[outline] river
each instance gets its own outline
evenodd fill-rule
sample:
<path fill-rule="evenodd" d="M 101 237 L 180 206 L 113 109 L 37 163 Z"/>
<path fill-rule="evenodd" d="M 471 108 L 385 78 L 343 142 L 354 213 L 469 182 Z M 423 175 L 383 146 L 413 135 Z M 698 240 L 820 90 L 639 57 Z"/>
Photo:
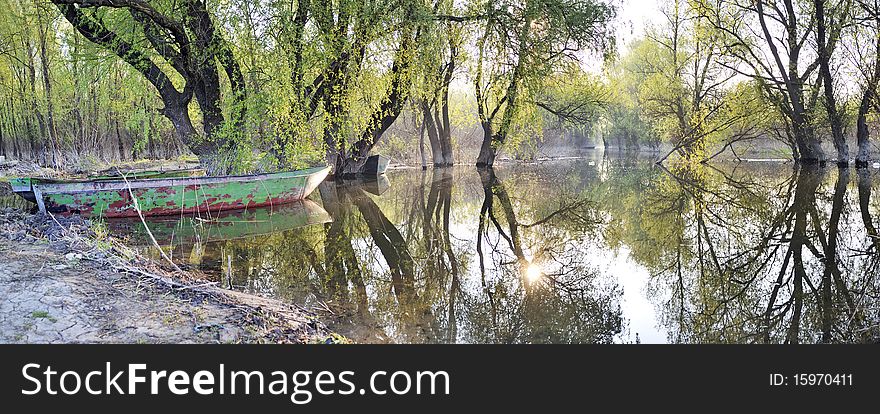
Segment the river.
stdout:
<path fill-rule="evenodd" d="M 310 310 L 337 332 L 363 343 L 720 343 L 867 342 L 877 340 L 880 303 L 880 201 L 877 170 L 797 169 L 791 163 L 761 162 L 664 168 L 636 157 L 597 157 L 537 163 L 505 163 L 488 172 L 466 166 L 424 171 L 417 168 L 392 170 L 380 180 L 323 185 L 308 203 L 211 216 L 150 220 L 151 231 L 177 262 L 209 272 L 222 286 L 286 300 Z M 150 252 L 139 222 L 108 222 L 117 235 L 129 234 L 130 243 Z"/>

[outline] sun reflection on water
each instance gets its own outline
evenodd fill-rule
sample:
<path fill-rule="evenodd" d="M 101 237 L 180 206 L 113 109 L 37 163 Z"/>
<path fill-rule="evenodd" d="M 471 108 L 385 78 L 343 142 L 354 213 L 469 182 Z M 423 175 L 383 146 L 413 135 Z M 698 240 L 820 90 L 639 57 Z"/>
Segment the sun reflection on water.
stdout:
<path fill-rule="evenodd" d="M 526 270 L 526 279 L 530 282 L 535 282 L 541 279 L 544 273 L 543 268 L 540 264 L 532 262 L 527 265 Z"/>

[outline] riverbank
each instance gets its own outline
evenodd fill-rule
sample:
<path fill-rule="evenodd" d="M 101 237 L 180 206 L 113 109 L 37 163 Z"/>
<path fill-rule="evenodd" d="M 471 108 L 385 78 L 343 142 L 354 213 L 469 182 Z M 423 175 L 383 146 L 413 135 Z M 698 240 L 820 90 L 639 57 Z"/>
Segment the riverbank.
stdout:
<path fill-rule="evenodd" d="M 219 288 L 197 271 L 178 270 L 138 255 L 95 226 L 78 217 L 63 218 L 28 214 L 14 209 L 3 209 L 0 215 L 0 298 L 0 342 L 7 343 L 324 343 L 345 342 L 343 338 L 331 333 L 311 312 L 278 301 Z"/>

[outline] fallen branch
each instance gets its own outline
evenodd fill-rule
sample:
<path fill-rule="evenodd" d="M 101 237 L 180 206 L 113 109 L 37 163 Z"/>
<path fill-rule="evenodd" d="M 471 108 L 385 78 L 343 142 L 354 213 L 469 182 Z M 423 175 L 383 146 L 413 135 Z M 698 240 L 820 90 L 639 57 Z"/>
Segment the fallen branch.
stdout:
<path fill-rule="evenodd" d="M 126 185 L 126 187 L 132 200 L 132 203 L 143 225 L 153 244 L 159 251 L 162 257 L 178 272 L 183 272 L 168 256 L 158 243 L 146 222 L 139 205 L 138 200 L 134 195 L 131 186 L 127 179 L 126 175 L 117 169 L 122 177 Z"/>

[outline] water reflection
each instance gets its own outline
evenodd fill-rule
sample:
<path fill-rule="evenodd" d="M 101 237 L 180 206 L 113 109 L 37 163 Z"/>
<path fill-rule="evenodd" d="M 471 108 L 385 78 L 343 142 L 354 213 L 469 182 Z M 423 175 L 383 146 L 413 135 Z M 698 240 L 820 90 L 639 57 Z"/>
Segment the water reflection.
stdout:
<path fill-rule="evenodd" d="M 659 219 L 677 223 L 669 227 L 675 234 L 656 262 L 647 264 L 657 278 L 653 281 L 664 300 L 659 304 L 672 340 L 684 342 L 870 342 L 878 340 L 877 313 L 878 250 L 870 212 L 870 171 L 858 171 L 859 204 L 848 201 L 847 193 L 851 185 L 850 170 L 794 169 L 764 178 L 741 170 L 730 175 L 718 170 L 705 174 L 693 171 L 668 171 L 657 190 L 649 193 L 646 203 Z"/>
<path fill-rule="evenodd" d="M 872 170 L 798 169 L 782 163 L 660 168 L 632 157 L 504 166 L 494 171 L 459 167 L 431 171 L 405 170 L 389 172 L 390 181 L 323 183 L 317 201 L 332 221 L 302 219 L 303 211 L 261 220 L 289 225 L 265 226 L 238 238 L 217 235 L 191 242 L 179 232 L 172 244 L 175 257 L 215 274 L 226 286 L 285 299 L 316 311 L 338 331 L 362 342 L 494 342 L 627 342 L 650 336 L 672 342 L 873 342 L 878 340 L 878 279 L 880 275 L 880 240 L 874 222 L 879 206 L 872 196 Z M 646 274 L 643 288 L 633 281 Z M 623 300 L 623 285 L 632 299 Z"/>

